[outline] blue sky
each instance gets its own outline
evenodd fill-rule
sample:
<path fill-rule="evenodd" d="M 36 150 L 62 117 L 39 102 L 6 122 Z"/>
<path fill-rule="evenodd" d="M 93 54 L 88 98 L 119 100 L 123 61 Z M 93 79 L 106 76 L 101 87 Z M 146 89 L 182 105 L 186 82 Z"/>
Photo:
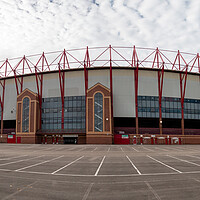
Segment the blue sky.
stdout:
<path fill-rule="evenodd" d="M 88 46 L 92 47 L 97 46 L 117 45 L 128 46 L 136 45 L 136 46 L 178 50 L 195 53 L 200 52 L 200 1 L 198 0 L 111 0 L 18 0 L 0 0 L 0 59 L 9 58 L 37 53 L 66 49 L 77 48 Z"/>

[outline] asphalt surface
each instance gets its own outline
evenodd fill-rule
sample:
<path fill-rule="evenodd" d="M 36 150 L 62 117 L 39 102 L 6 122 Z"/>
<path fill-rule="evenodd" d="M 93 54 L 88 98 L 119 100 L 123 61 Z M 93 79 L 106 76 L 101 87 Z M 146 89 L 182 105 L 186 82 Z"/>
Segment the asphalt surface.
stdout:
<path fill-rule="evenodd" d="M 152 199 L 158 200 L 163 199 L 173 199 L 177 200 L 190 199 L 200 199 L 200 145 L 102 145 L 35 145 L 13 144 L 0 144 L 0 200 L 13 199 L 19 200 L 30 199 L 38 199 L 36 200 L 51 199 L 102 200 L 108 200 L 112 199 L 116 200 L 121 199 L 129 200 Z"/>

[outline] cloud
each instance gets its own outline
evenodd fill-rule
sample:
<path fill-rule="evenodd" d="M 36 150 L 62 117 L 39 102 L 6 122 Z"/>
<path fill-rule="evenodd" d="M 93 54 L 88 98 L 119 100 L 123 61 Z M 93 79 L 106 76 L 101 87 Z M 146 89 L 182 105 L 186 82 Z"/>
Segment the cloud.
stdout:
<path fill-rule="evenodd" d="M 8 0 L 1 0 L 0 5 L 0 60 L 9 57 L 9 58 L 19 56 L 43 52 L 74 48 L 79 48 L 87 46 L 108 46 L 109 44 L 116 45 L 130 46 L 134 45 L 146 47 L 159 47 L 163 49 L 178 49 L 189 52 L 199 52 L 200 18 L 200 13 L 198 8 L 200 7 L 200 1 L 196 0 L 185 0 L 181 1 L 167 0 L 80 0 L 39 0 Z"/>

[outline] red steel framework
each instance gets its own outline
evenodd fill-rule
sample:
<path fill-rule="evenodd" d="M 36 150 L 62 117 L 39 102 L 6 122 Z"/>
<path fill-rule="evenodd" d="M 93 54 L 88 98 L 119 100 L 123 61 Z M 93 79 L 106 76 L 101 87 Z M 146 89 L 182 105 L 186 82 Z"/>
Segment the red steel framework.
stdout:
<path fill-rule="evenodd" d="M 182 114 L 182 120 L 181 125 L 182 129 L 182 133 L 184 136 L 184 102 L 188 72 L 192 72 L 200 74 L 200 58 L 199 53 L 196 54 L 155 48 L 131 47 L 113 46 L 109 45 L 108 47 L 99 47 L 72 49 L 38 54 L 28 56 L 24 56 L 21 58 L 13 58 L 0 61 L 0 85 L 1 125 L 1 137 L 3 132 L 3 119 L 4 101 L 6 82 L 7 77 L 15 77 L 16 92 L 18 96 L 23 90 L 24 75 L 35 74 L 37 90 L 39 98 L 40 114 L 40 119 L 41 119 L 42 107 L 43 73 L 53 71 L 58 71 L 62 104 L 62 129 L 64 129 L 64 108 L 65 84 L 65 74 L 68 70 L 78 68 L 84 68 L 85 90 L 85 94 L 87 97 L 88 83 L 88 68 L 102 67 L 101 68 L 109 67 L 110 75 L 111 107 L 111 114 L 113 118 L 113 77 L 112 73 L 113 67 L 129 67 L 134 69 L 135 106 L 136 118 L 136 133 L 139 134 L 138 117 L 138 72 L 140 68 L 153 68 L 158 70 L 158 84 L 159 106 L 159 122 L 160 134 L 162 134 L 162 111 L 161 107 L 164 75 L 164 71 L 167 70 L 178 71 L 180 75 L 180 90 Z M 40 121 L 40 128 L 41 126 L 41 120 Z"/>

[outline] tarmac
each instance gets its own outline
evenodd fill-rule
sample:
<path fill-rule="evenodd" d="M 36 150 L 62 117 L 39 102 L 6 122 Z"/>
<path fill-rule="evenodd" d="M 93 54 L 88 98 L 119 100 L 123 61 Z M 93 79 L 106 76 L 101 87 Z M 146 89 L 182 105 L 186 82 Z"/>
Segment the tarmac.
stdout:
<path fill-rule="evenodd" d="M 17 200 L 33 199 L 42 200 L 46 199 L 89 200 L 107 200 L 114 199 L 135 200 L 150 199 L 154 200 L 167 199 L 174 200 L 193 199 L 200 199 L 200 145 L 73 145 L 11 144 L 0 144 L 0 200 L 14 199 Z"/>

